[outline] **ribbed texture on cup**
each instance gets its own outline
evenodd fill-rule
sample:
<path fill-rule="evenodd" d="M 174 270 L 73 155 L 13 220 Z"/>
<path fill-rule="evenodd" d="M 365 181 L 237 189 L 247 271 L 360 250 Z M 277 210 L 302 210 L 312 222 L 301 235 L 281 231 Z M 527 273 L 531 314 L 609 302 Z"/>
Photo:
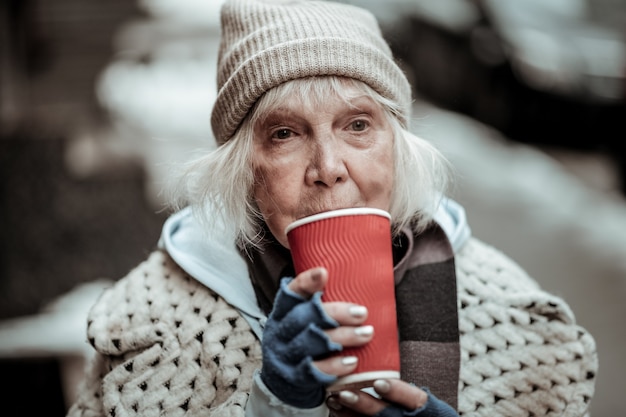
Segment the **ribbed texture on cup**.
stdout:
<path fill-rule="evenodd" d="M 382 95 L 399 104 L 404 111 L 402 122 L 407 126 L 411 102 L 411 88 L 403 72 L 395 63 L 374 16 L 366 10 L 352 6 L 321 1 L 301 0 L 276 2 L 256 0 L 229 0 L 222 6 L 221 19 L 222 35 L 218 60 L 218 95 L 211 117 L 212 128 L 218 144 L 223 144 L 232 136 L 256 101 L 268 90 L 290 80 L 311 76 L 332 75 L 351 77 L 365 82 Z"/>
<path fill-rule="evenodd" d="M 390 220 L 384 216 L 356 214 L 344 216 L 330 217 L 304 224 L 293 229 L 287 234 L 296 273 L 315 267 L 323 266 L 329 271 L 329 280 L 322 297 L 323 301 L 349 301 L 367 306 L 370 313 L 366 323 L 374 325 L 375 331 L 374 339 L 364 347 L 343 349 L 341 355 L 355 355 L 360 359 L 355 373 L 390 370 L 399 372 L 399 346 L 397 328 Z"/>

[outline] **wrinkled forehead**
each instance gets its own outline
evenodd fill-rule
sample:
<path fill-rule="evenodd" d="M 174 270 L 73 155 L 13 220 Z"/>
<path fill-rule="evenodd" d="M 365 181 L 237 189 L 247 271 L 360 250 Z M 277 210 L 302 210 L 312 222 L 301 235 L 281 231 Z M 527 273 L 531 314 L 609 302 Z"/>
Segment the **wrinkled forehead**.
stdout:
<path fill-rule="evenodd" d="M 253 124 L 264 121 L 270 115 L 289 111 L 290 106 L 313 109 L 320 108 L 331 98 L 342 100 L 348 106 L 356 108 L 364 104 L 380 106 L 377 99 L 377 94 L 367 85 L 357 80 L 340 77 L 309 77 L 285 83 L 266 92 L 258 101 L 252 110 L 251 117 Z"/>

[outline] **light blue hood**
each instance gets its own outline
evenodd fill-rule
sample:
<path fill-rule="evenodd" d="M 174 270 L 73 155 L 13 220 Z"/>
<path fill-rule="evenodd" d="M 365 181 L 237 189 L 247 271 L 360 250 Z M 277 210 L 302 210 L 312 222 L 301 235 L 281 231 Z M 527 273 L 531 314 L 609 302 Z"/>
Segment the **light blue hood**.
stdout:
<path fill-rule="evenodd" d="M 166 220 L 159 242 L 159 247 L 167 251 L 172 258 L 186 273 L 217 293 L 229 303 L 240 311 L 250 324 L 260 339 L 266 316 L 257 304 L 255 292 L 249 278 L 247 265 L 236 246 L 233 233 L 224 227 L 210 235 L 203 232 L 203 229 L 188 207 L 174 214 Z M 471 235 L 463 207 L 451 199 L 444 199 L 435 214 L 434 219 L 445 232 L 456 254 Z"/>
<path fill-rule="evenodd" d="M 447 198 L 442 200 L 434 216 L 434 219 L 447 235 L 454 252 L 456 254 L 471 236 L 471 230 L 467 222 L 465 210 L 460 204 L 453 200 Z"/>

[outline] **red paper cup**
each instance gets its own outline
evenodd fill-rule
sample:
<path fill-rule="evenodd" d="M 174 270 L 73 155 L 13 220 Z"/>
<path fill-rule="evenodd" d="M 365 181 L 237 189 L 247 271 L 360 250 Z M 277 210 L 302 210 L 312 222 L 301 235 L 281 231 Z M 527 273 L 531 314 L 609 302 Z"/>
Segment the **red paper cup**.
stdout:
<path fill-rule="evenodd" d="M 358 358 L 358 366 L 352 374 L 341 378 L 327 389 L 334 392 L 345 388 L 358 389 L 369 386 L 375 380 L 381 378 L 399 378 L 400 365 L 393 267 L 390 215 L 382 210 L 370 208 L 353 208 L 326 212 L 301 219 L 289 225 L 286 230 L 296 273 L 316 267 L 326 267 L 330 276 L 322 297 L 322 301 L 345 301 L 367 306 L 369 314 L 365 324 L 373 325 L 375 333 L 372 341 L 365 346 L 343 349 L 341 356 L 353 355 Z"/>

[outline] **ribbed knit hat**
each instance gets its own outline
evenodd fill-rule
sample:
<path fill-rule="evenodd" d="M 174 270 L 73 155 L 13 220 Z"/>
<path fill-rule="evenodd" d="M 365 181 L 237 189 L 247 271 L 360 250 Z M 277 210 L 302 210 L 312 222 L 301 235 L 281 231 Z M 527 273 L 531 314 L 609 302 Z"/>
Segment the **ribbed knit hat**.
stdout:
<path fill-rule="evenodd" d="M 212 112 L 211 125 L 217 142 L 220 146 L 231 138 L 257 100 L 267 91 L 287 81 L 311 76 L 330 75 L 345 76 L 363 81 L 383 96 L 397 103 L 402 110 L 401 123 L 408 125 L 411 102 L 411 88 L 405 75 L 394 61 L 389 47 L 383 38 L 375 17 L 366 10 L 353 6 L 325 1 L 301 0 L 227 0 L 221 8 L 221 40 L 219 52 L 217 73 L 218 95 Z"/>

